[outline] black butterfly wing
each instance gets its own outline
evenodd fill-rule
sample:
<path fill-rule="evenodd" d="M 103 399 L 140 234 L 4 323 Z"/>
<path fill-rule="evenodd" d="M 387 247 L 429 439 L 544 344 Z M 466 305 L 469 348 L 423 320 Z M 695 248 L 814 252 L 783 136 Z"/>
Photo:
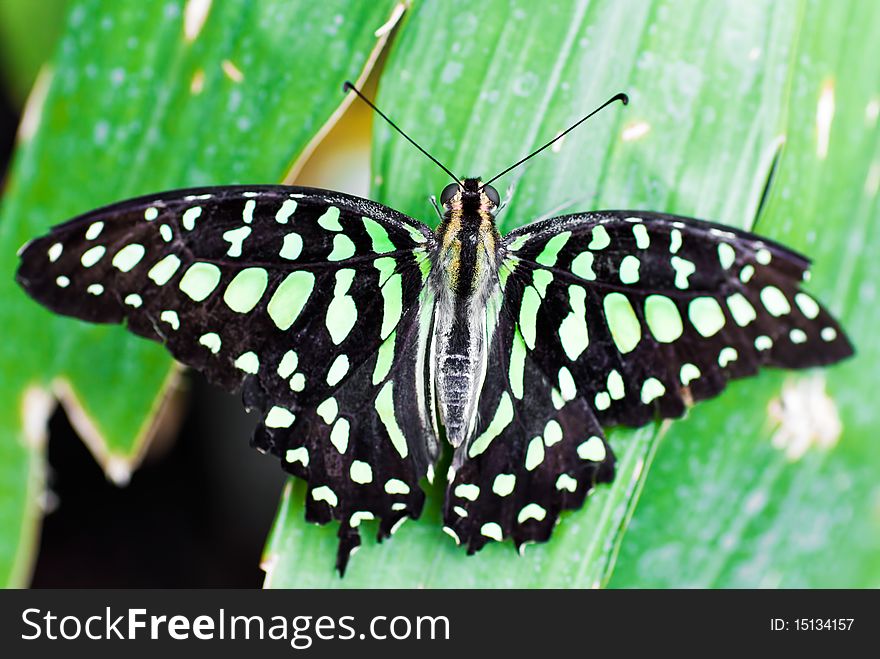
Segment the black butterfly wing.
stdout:
<path fill-rule="evenodd" d="M 400 517 L 419 515 L 423 498 L 418 482 L 436 457 L 436 440 L 424 408 L 424 396 L 401 395 L 423 386 L 416 373 L 419 311 L 433 240 L 430 230 L 408 217 L 367 200 L 331 192 L 280 186 L 247 186 L 177 191 L 133 200 L 99 209 L 59 226 L 23 248 L 17 279 L 30 295 L 53 311 L 95 322 L 124 322 L 132 332 L 164 342 L 176 359 L 201 371 L 209 380 L 231 391 L 241 389 L 247 407 L 259 409 L 263 416 L 254 444 L 279 456 L 286 469 L 309 481 L 308 519 L 318 522 L 341 520 L 340 568 L 358 540 L 356 527 L 362 519 L 381 518 L 380 534 L 387 534 Z"/>
<path fill-rule="evenodd" d="M 504 264 L 522 286 L 522 297 L 514 301 L 530 353 L 550 380 L 559 380 L 563 366 L 571 374 L 578 396 L 591 404 L 601 424 L 639 426 L 657 417 L 680 417 L 687 402 L 710 398 L 720 393 L 729 380 L 755 374 L 760 366 L 802 368 L 833 363 L 852 354 L 852 348 L 841 327 L 819 303 L 801 289 L 809 263 L 803 256 L 755 235 L 719 225 L 670 215 L 635 211 L 616 211 L 567 216 L 519 229 L 506 236 Z"/>

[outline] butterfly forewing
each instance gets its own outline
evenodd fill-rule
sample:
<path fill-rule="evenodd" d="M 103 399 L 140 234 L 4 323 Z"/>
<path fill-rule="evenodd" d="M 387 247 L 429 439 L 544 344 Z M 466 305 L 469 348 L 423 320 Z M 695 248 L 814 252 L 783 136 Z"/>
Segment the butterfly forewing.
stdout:
<path fill-rule="evenodd" d="M 24 248 L 18 279 L 31 295 L 54 311 L 96 322 L 125 322 L 133 332 L 163 341 L 177 359 L 202 371 L 209 380 L 231 390 L 243 389 L 246 404 L 264 415 L 254 443 L 278 455 L 289 470 L 310 481 L 309 517 L 315 521 L 343 520 L 340 562 L 343 567 L 349 550 L 357 544 L 357 526 L 363 519 L 381 519 L 380 534 L 405 515 L 418 516 L 423 496 L 417 484 L 436 455 L 436 443 L 424 409 L 415 410 L 413 392 L 425 384 L 417 375 L 420 310 L 433 236 L 426 227 L 394 211 L 359 198 L 307 189 L 272 186 L 187 190 L 134 200 L 97 210 L 58 227 Z"/>
<path fill-rule="evenodd" d="M 504 266 L 511 270 L 507 287 L 515 295 L 519 284 L 524 289 L 515 312 L 531 355 L 550 379 L 560 384 L 570 373 L 579 395 L 591 405 L 602 425 L 641 425 L 656 417 L 680 417 L 688 402 L 716 396 L 730 379 L 751 375 L 762 365 L 799 368 L 831 363 L 852 354 L 852 348 L 834 318 L 801 288 L 809 264 L 806 259 L 780 246 L 747 233 L 687 218 L 643 212 L 604 212 L 558 218 L 518 230 L 507 236 Z"/>

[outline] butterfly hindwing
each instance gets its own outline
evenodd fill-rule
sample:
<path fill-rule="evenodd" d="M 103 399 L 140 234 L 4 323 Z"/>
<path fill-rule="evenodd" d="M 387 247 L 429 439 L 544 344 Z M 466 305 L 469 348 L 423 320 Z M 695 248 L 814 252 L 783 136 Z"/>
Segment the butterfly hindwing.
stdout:
<path fill-rule="evenodd" d="M 754 374 L 761 365 L 801 368 L 839 361 L 853 350 L 834 318 L 800 287 L 809 264 L 803 257 L 755 235 L 696 220 L 646 212 L 601 212 L 557 218 L 514 231 L 505 238 L 506 254 L 501 268 L 510 272 L 508 279 L 525 287 L 517 315 L 530 355 L 552 380 L 563 365 L 571 374 L 579 396 L 590 404 L 602 425 L 642 425 L 657 417 L 680 417 L 687 403 L 716 396 L 729 380 Z"/>
<path fill-rule="evenodd" d="M 417 479 L 425 474 L 431 437 L 413 416 L 402 413 L 409 398 L 394 391 L 391 404 L 381 392 L 384 384 L 410 393 L 422 385 L 410 355 L 417 347 L 420 300 L 429 269 L 428 254 L 433 237 L 428 228 L 386 207 L 348 195 L 280 186 L 251 186 L 186 190 L 128 201 L 89 213 L 56 228 L 23 248 L 18 279 L 27 292 L 52 310 L 96 322 L 124 322 L 133 332 L 164 342 L 176 359 L 201 371 L 211 381 L 231 391 L 242 389 L 246 405 L 265 415 L 255 438 L 256 445 L 278 455 L 287 469 L 309 480 L 311 497 L 308 513 L 313 522 L 340 519 L 347 525 L 342 544 L 351 548 L 354 511 L 383 519 L 380 533 L 403 515 L 417 516 L 422 504 Z M 393 477 L 402 483 L 384 496 L 356 486 L 370 469 L 383 490 Z M 346 487 L 324 482 L 345 473 Z M 295 450 L 302 447 L 310 452 L 307 459 Z M 336 407 L 330 420 L 329 399 Z M 344 434 L 341 419 L 351 424 Z M 386 406 L 378 413 L 378 399 Z"/>
<path fill-rule="evenodd" d="M 524 341 L 514 317 L 507 313 L 518 301 L 514 283 L 508 288 L 493 340 L 488 369 L 494 376 L 487 379 L 480 396 L 478 425 L 472 439 L 458 448 L 453 459 L 444 511 L 444 521 L 447 532 L 474 553 L 491 540 L 499 541 L 511 537 L 518 546 L 528 542 L 539 542 L 548 540 L 562 510 L 579 508 L 596 483 L 611 481 L 614 471 L 614 457 L 595 415 L 583 400 L 575 398 L 567 380 L 562 390 L 544 374 L 527 352 Z"/>

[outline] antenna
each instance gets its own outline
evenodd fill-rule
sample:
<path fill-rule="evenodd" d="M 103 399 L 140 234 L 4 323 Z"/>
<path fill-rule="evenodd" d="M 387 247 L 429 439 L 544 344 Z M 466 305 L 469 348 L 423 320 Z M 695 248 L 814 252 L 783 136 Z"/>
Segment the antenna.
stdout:
<path fill-rule="evenodd" d="M 628 96 L 624 93 L 619 93 L 588 114 L 564 131 L 536 150 L 482 184 L 481 189 L 483 188 L 533 157 L 559 140 L 582 123 L 612 103 L 620 100 L 624 105 L 628 105 Z"/>
<path fill-rule="evenodd" d="M 381 117 L 407 140 L 451 177 L 460 187 L 463 187 L 461 181 L 446 167 L 419 145 L 370 101 L 349 81 L 345 81 L 343 87 L 345 91 L 352 91 Z"/>

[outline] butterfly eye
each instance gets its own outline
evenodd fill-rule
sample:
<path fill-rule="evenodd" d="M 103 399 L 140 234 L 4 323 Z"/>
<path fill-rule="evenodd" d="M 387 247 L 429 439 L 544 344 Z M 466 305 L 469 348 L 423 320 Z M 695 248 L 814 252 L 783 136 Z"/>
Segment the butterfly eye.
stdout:
<path fill-rule="evenodd" d="M 459 187 L 457 183 L 453 183 L 446 186 L 442 191 L 440 197 L 440 202 L 444 205 L 448 204 L 455 195 Z"/>
<path fill-rule="evenodd" d="M 496 207 L 500 205 L 500 197 L 498 192 L 493 186 L 487 185 L 482 189 L 488 198 L 492 203 Z"/>

